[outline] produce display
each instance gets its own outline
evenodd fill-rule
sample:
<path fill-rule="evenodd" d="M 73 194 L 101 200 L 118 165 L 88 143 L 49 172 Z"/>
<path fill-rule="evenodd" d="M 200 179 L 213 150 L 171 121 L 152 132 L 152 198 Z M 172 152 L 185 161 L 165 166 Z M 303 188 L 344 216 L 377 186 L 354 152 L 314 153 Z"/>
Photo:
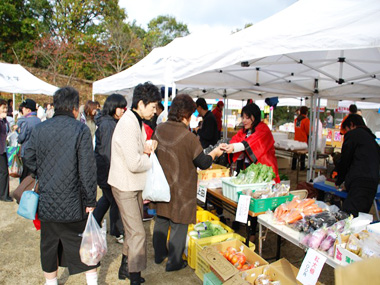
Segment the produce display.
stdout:
<path fill-rule="evenodd" d="M 272 187 L 272 185 L 269 185 L 264 189 L 257 190 L 245 189 L 242 191 L 244 195 L 246 195 L 250 196 L 255 199 L 260 199 L 276 197 L 280 197 L 289 195 L 289 192 L 290 186 L 283 184 L 277 184 Z"/>
<path fill-rule="evenodd" d="M 280 281 L 276 281 L 271 279 L 269 275 L 267 273 L 267 267 L 263 269 L 263 274 L 261 274 L 255 279 L 254 284 L 255 285 L 279 285 L 281 284 Z"/>
<path fill-rule="evenodd" d="M 225 252 L 220 251 L 221 256 L 222 255 L 232 264 L 239 270 L 242 271 L 257 267 L 261 264 L 257 261 L 253 264 L 251 264 L 246 261 L 246 257 L 241 248 L 239 252 L 236 248 L 229 246 Z"/>
<path fill-rule="evenodd" d="M 272 167 L 259 163 L 257 164 L 252 163 L 251 165 L 244 170 L 240 171 L 240 173 L 235 177 L 231 179 L 231 183 L 238 185 L 259 183 L 268 182 L 272 181 L 275 177 L 275 174 Z"/>
<path fill-rule="evenodd" d="M 282 204 L 274 210 L 274 217 L 281 223 L 290 224 L 302 219 L 305 216 L 311 215 L 322 212 L 324 210 L 316 204 L 314 199 L 306 199 L 300 200 L 296 195 L 292 201 Z"/>
<path fill-rule="evenodd" d="M 197 239 L 209 237 L 224 234 L 228 232 L 220 225 L 211 223 L 210 221 L 204 221 L 206 222 L 201 222 L 194 225 L 194 229 L 188 233 L 193 238 Z"/>
<path fill-rule="evenodd" d="M 351 234 L 348 239 L 348 240 L 344 248 L 357 255 L 362 258 L 380 257 L 380 236 L 376 234 L 370 233 L 366 231 L 362 231 L 357 234 Z"/>

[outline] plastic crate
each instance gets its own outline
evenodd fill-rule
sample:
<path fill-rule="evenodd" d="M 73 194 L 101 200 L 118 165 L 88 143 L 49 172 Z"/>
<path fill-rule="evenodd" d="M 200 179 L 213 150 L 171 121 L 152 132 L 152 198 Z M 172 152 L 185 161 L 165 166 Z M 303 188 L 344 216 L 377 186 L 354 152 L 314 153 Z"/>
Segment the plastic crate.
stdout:
<path fill-rule="evenodd" d="M 214 214 L 208 211 L 204 210 L 198 210 L 196 213 L 196 223 L 208 221 L 219 221 L 220 219 Z"/>
<path fill-rule="evenodd" d="M 214 273 L 211 272 L 204 274 L 203 285 L 222 285 L 222 282 L 218 279 Z"/>
<path fill-rule="evenodd" d="M 205 274 L 211 271 L 210 266 L 202 260 L 200 260 L 200 256 L 198 254 L 203 247 L 211 245 L 216 243 L 223 242 L 229 240 L 236 239 L 241 241 L 245 244 L 245 238 L 240 235 L 236 233 L 227 233 L 227 234 L 216 236 L 195 240 L 195 245 L 196 261 L 195 272 L 198 277 L 202 280 L 204 281 L 204 274 Z M 255 244 L 251 242 L 249 242 L 249 248 L 253 251 L 255 251 Z"/>
<path fill-rule="evenodd" d="M 201 239 L 195 239 L 191 237 L 188 234 L 188 240 L 187 257 L 187 261 L 189 266 L 193 269 L 195 269 L 196 263 L 196 259 L 197 253 L 195 241 L 203 240 Z M 211 223 L 220 225 L 221 226 L 228 232 L 226 233 L 233 233 L 234 231 L 229 227 L 223 223 L 219 221 L 211 221 Z M 188 232 L 192 231 L 194 228 L 194 224 L 190 224 L 188 228 Z M 202 238 L 205 239 L 223 236 L 227 234 L 222 234 L 224 235 L 212 236 L 214 237 Z"/>
<path fill-rule="evenodd" d="M 223 195 L 232 200 L 236 202 L 238 202 L 238 197 L 237 192 L 247 189 L 256 190 L 266 189 L 268 185 L 274 185 L 275 183 L 274 181 L 262 183 L 248 184 L 237 185 L 232 183 L 231 181 L 232 177 L 227 177 L 225 178 L 221 178 L 222 184 L 222 191 Z"/>
<path fill-rule="evenodd" d="M 286 196 L 268 198 L 262 199 L 257 199 L 251 198 L 249 209 L 251 211 L 255 213 L 266 212 L 264 211 L 270 210 L 274 210 L 278 206 L 284 203 L 293 199 L 294 195 L 290 194 Z M 242 192 L 237 192 L 239 198 L 240 196 L 241 194 L 242 196 Z"/>

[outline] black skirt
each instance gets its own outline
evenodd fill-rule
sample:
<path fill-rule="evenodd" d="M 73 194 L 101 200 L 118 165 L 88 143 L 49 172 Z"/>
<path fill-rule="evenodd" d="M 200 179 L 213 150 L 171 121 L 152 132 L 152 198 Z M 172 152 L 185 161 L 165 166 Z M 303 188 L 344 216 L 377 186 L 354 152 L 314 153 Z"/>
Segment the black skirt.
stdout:
<path fill-rule="evenodd" d="M 40 249 L 42 270 L 48 273 L 56 271 L 59 266 L 64 267 L 68 267 L 69 273 L 71 275 L 87 271 L 98 267 L 100 263 L 94 266 L 88 266 L 81 262 L 79 251 L 82 239 L 81 235 L 85 228 L 87 220 L 69 223 L 41 222 L 41 240 Z"/>

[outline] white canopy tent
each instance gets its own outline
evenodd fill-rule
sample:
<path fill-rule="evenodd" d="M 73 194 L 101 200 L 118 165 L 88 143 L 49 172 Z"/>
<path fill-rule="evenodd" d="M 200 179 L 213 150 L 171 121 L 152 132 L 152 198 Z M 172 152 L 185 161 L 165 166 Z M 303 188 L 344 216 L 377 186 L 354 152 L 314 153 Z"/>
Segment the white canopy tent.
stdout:
<path fill-rule="evenodd" d="M 13 93 L 13 103 L 15 100 L 15 93 L 26 94 L 42 94 L 52 96 L 58 87 L 50 84 L 36 77 L 20 65 L 18 64 L 0 63 L 0 92 Z M 13 112 L 15 109 L 15 104 L 13 104 Z"/>

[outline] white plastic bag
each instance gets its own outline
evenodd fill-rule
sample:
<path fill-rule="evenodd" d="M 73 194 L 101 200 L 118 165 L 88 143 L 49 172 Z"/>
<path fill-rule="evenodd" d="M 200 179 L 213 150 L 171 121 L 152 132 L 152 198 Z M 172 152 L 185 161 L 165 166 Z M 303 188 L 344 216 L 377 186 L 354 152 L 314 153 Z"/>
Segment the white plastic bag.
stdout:
<path fill-rule="evenodd" d="M 157 202 L 169 202 L 171 197 L 170 196 L 170 188 L 164 173 L 155 153 L 153 152 L 150 156 L 150 161 L 151 159 L 152 166 L 150 170 L 148 170 L 146 183 L 142 195 L 143 200 L 147 200 Z"/>
<path fill-rule="evenodd" d="M 103 224 L 101 229 L 96 220 L 93 216 L 92 210 L 89 214 L 85 229 L 82 236 L 82 240 L 79 252 L 80 254 L 81 261 L 85 264 L 89 266 L 93 266 L 98 264 L 99 262 L 107 252 L 106 233 L 106 228 L 105 221 Z"/>

